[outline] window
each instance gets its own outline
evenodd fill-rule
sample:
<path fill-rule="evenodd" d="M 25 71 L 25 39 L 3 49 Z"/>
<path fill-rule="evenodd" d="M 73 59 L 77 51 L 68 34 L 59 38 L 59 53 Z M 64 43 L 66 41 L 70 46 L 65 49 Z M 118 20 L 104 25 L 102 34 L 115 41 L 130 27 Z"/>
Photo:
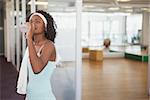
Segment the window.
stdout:
<path fill-rule="evenodd" d="M 142 28 L 142 14 L 135 14 L 137 15 L 133 15 L 127 16 L 127 20 L 126 27 L 127 25 L 126 31 L 127 29 L 127 35 L 128 43 L 133 43 L 134 42 L 139 43 L 139 30 L 143 29 Z"/>

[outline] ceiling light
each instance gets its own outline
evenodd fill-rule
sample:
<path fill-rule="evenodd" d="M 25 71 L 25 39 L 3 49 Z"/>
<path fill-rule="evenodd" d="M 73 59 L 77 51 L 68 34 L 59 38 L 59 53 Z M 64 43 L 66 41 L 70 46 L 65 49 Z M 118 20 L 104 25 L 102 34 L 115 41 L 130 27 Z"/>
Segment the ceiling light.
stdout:
<path fill-rule="evenodd" d="M 97 11 L 101 11 L 102 12 L 106 10 L 102 9 L 97 9 Z"/>
<path fill-rule="evenodd" d="M 147 8 L 141 8 L 141 10 L 150 11 L 150 7 L 149 9 Z"/>
<path fill-rule="evenodd" d="M 116 0 L 119 2 L 128 2 L 132 0 L 130 0 Z"/>
<path fill-rule="evenodd" d="M 147 8 L 141 8 L 141 10 L 147 10 Z"/>
<path fill-rule="evenodd" d="M 47 6 L 52 7 L 56 7 L 58 5 L 54 4 L 50 4 Z"/>
<path fill-rule="evenodd" d="M 133 12 L 133 9 L 127 9 L 129 10 L 124 10 L 127 12 Z"/>
<path fill-rule="evenodd" d="M 125 13 L 119 12 L 117 13 L 113 13 L 113 15 L 116 15 L 119 16 L 117 15 L 122 16 L 127 16 L 132 14 L 130 13 Z"/>
<path fill-rule="evenodd" d="M 48 5 L 48 2 L 35 1 L 35 5 Z M 29 1 L 28 4 L 31 5 L 31 1 Z"/>
<path fill-rule="evenodd" d="M 94 8 L 96 6 L 92 5 L 84 5 L 85 8 Z"/>
<path fill-rule="evenodd" d="M 129 6 L 124 6 L 121 8 L 130 9 L 133 7 Z"/>
<path fill-rule="evenodd" d="M 35 1 L 35 5 L 39 5 L 53 7 L 67 7 L 69 5 L 67 3 L 63 3 L 55 2 L 47 2 Z M 31 5 L 32 2 L 30 1 L 29 0 L 28 5 Z"/>
<path fill-rule="evenodd" d="M 117 7 L 112 7 L 107 9 L 111 10 L 119 10 L 121 8 Z"/>

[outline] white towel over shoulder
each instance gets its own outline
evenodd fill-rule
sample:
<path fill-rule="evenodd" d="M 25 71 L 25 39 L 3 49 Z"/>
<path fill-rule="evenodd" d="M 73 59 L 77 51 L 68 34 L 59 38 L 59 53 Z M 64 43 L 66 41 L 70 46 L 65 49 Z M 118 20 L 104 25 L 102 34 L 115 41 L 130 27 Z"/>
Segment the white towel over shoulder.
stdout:
<path fill-rule="evenodd" d="M 29 58 L 29 54 L 28 47 L 27 47 L 22 61 L 20 69 L 19 74 L 17 85 L 17 93 L 22 94 L 26 94 L 27 84 L 28 70 Z M 57 66 L 61 64 L 61 58 L 58 52 L 58 50 L 56 50 L 56 61 L 55 62 L 56 66 Z"/>
<path fill-rule="evenodd" d="M 26 94 L 27 82 L 27 72 L 28 62 L 28 58 L 29 52 L 28 51 L 28 47 L 27 47 L 22 61 L 20 69 L 19 74 L 17 85 L 17 93 L 22 94 Z"/>

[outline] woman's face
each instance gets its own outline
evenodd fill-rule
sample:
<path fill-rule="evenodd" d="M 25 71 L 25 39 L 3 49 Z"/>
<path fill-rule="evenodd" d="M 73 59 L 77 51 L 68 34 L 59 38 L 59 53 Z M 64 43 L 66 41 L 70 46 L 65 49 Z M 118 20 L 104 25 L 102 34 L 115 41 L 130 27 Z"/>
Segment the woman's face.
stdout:
<path fill-rule="evenodd" d="M 35 29 L 34 30 L 34 35 L 44 33 L 45 27 L 45 25 L 42 19 L 42 18 L 37 15 L 34 15 L 31 19 L 31 23 L 34 24 Z"/>

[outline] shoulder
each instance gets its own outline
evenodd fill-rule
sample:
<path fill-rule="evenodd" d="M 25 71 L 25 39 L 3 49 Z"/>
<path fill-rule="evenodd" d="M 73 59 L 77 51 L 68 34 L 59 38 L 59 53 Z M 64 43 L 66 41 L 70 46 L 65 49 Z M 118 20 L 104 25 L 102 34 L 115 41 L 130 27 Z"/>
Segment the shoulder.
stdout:
<path fill-rule="evenodd" d="M 53 42 L 48 40 L 45 44 L 44 48 L 42 49 L 45 51 L 55 51 L 55 46 Z"/>

